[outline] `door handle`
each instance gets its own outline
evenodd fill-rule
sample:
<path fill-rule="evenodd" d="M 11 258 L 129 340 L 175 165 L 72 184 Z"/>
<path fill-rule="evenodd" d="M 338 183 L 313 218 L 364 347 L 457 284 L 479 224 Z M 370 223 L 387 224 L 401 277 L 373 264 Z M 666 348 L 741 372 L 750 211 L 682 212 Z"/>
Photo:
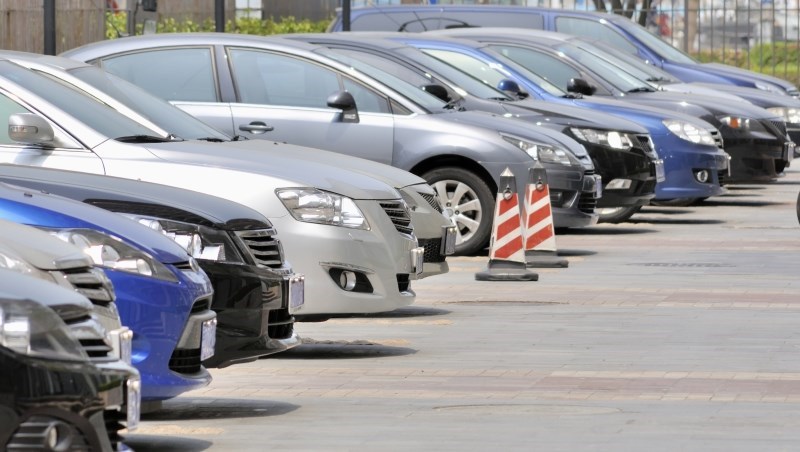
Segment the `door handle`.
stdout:
<path fill-rule="evenodd" d="M 255 121 L 245 125 L 244 124 L 239 126 L 239 130 L 251 133 L 256 135 L 265 133 L 274 130 L 274 127 L 268 125 L 263 122 L 259 121 Z"/>

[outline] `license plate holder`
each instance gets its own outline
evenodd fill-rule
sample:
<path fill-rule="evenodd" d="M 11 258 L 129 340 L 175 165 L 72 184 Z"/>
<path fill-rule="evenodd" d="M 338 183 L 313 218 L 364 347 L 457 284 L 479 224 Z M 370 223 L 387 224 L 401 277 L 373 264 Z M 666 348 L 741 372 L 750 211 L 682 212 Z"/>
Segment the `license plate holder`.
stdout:
<path fill-rule="evenodd" d="M 440 252 L 442 255 L 449 256 L 455 253 L 455 246 L 457 235 L 457 230 L 455 224 L 450 224 L 452 225 L 443 226 L 443 235 L 442 244 Z"/>
<path fill-rule="evenodd" d="M 795 143 L 790 141 L 784 144 L 783 160 L 790 162 L 794 159 L 794 154 L 796 145 Z"/>
<path fill-rule="evenodd" d="M 126 427 L 129 432 L 136 430 L 139 424 L 141 413 L 141 380 L 138 378 L 129 378 L 126 383 Z"/>
<path fill-rule="evenodd" d="M 601 198 L 603 190 L 602 185 L 602 180 L 600 176 L 595 176 L 595 198 Z"/>
<path fill-rule="evenodd" d="M 410 250 L 410 256 L 412 268 L 412 272 L 418 276 L 423 273 L 424 257 L 424 247 L 417 247 Z"/>
<path fill-rule="evenodd" d="M 291 313 L 301 309 L 304 304 L 304 284 L 305 276 L 301 274 L 296 274 L 288 278 L 289 304 L 289 309 Z"/>
<path fill-rule="evenodd" d="M 213 318 L 202 322 L 201 337 L 201 361 L 208 359 L 214 355 L 216 339 L 216 333 L 217 319 Z"/>
<path fill-rule="evenodd" d="M 665 177 L 664 164 L 663 160 L 658 160 L 654 161 L 655 167 L 656 182 L 661 182 L 665 181 Z"/>

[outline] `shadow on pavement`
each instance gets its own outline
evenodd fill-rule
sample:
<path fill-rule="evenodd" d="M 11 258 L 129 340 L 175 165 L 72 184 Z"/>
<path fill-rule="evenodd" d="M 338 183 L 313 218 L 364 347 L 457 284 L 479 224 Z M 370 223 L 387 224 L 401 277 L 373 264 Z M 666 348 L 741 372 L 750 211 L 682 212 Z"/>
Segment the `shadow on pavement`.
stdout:
<path fill-rule="evenodd" d="M 411 348 L 381 344 L 367 340 L 358 340 L 348 341 L 340 340 L 334 341 L 318 340 L 304 337 L 301 345 L 277 354 L 269 355 L 269 359 L 354 359 L 401 356 L 414 354 L 418 351 Z"/>
<path fill-rule="evenodd" d="M 299 406 L 287 403 L 264 400 L 213 398 L 203 398 L 181 397 L 181 398 L 164 402 L 163 407 L 155 411 L 141 415 L 143 421 L 174 421 L 212 419 L 228 419 L 275 416 L 289 413 L 296 410 Z"/>
<path fill-rule="evenodd" d="M 557 235 L 617 235 L 640 234 L 654 233 L 658 231 L 651 229 L 637 228 L 633 228 L 620 225 L 620 226 L 611 225 L 607 226 L 601 225 L 587 228 L 563 229 L 565 230 L 559 229 L 556 231 Z M 629 220 L 628 224 L 634 223 L 636 221 Z"/>
<path fill-rule="evenodd" d="M 757 200 L 748 201 L 737 199 L 729 199 L 721 198 L 719 199 L 713 199 L 705 200 L 700 207 L 716 207 L 720 206 L 731 207 L 753 207 L 770 206 L 783 205 L 782 203 L 767 201 L 755 201 Z"/>
<path fill-rule="evenodd" d="M 130 435 L 125 435 L 124 443 L 137 452 L 146 452 L 150 451 L 157 452 L 166 451 L 185 452 L 206 450 L 214 444 L 209 441 L 171 436 L 147 435 L 138 435 L 132 434 Z"/>
<path fill-rule="evenodd" d="M 678 215 L 693 213 L 695 210 L 689 207 L 683 208 L 679 207 L 659 206 L 648 206 L 643 208 L 632 218 L 636 218 L 637 215 L 655 214 Z"/>
<path fill-rule="evenodd" d="M 450 314 L 452 312 L 447 310 L 434 308 L 411 306 L 409 307 L 404 307 L 390 312 L 370 314 L 365 314 L 357 317 L 370 318 L 398 318 L 419 317 L 438 316 Z"/>
<path fill-rule="evenodd" d="M 570 257 L 587 256 L 591 255 L 595 255 L 598 253 L 595 251 L 588 250 L 570 249 L 557 249 L 557 256 Z"/>
<path fill-rule="evenodd" d="M 669 225 L 703 225 L 724 224 L 726 221 L 714 219 L 681 219 L 665 217 L 640 217 L 629 220 L 630 222 L 635 224 L 642 223 L 646 224 Z"/>

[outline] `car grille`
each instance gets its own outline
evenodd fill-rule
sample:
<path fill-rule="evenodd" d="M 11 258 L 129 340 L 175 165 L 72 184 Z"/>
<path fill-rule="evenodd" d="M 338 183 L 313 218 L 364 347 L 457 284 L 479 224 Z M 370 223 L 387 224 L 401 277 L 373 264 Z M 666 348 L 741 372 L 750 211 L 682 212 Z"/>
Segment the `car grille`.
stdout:
<path fill-rule="evenodd" d="M 29 418 L 20 424 L 19 428 L 13 434 L 6 445 L 6 449 L 8 452 L 40 450 L 45 441 L 45 436 L 50 426 L 57 423 L 71 430 L 72 435 L 72 444 L 69 448 L 59 449 L 70 452 L 75 452 L 90 451 L 90 446 L 84 434 L 70 423 L 61 421 L 54 417 L 38 415 L 34 415 Z"/>
<path fill-rule="evenodd" d="M 169 361 L 169 367 L 172 371 L 183 374 L 195 374 L 201 371 L 201 352 L 200 348 L 193 348 L 191 349 L 177 349 L 173 351 Z"/>
<path fill-rule="evenodd" d="M 653 143 L 649 135 L 636 135 L 637 140 L 641 146 L 643 148 L 648 151 L 653 152 L 655 152 L 655 148 Z"/>
<path fill-rule="evenodd" d="M 114 294 L 113 285 L 103 271 L 97 268 L 82 268 L 75 270 L 67 270 L 63 271 L 66 279 L 74 288 L 79 293 L 87 297 L 93 303 L 105 306 L 113 302 L 115 298 Z"/>
<path fill-rule="evenodd" d="M 578 206 L 578 210 L 585 213 L 591 214 L 595 214 L 595 209 L 597 205 L 597 199 L 590 195 L 585 193 L 579 194 Z"/>
<path fill-rule="evenodd" d="M 268 337 L 272 339 L 283 339 L 290 338 L 293 334 L 294 318 L 289 313 L 288 309 L 278 309 L 269 311 L 268 320 Z"/>
<path fill-rule="evenodd" d="M 282 269 L 284 261 L 282 248 L 279 240 L 275 237 L 276 231 L 273 229 L 260 229 L 258 230 L 244 230 L 235 232 L 244 245 L 254 261 L 259 265 L 275 269 Z"/>
<path fill-rule="evenodd" d="M 398 288 L 400 292 L 408 292 L 410 288 L 410 278 L 408 274 L 397 274 Z"/>
<path fill-rule="evenodd" d="M 413 232 L 413 228 L 408 210 L 403 201 L 381 201 L 379 204 L 389 217 L 396 229 L 398 231 L 405 234 L 410 234 Z"/>
<path fill-rule="evenodd" d="M 786 123 L 783 121 L 769 121 L 778 131 L 781 135 L 780 137 L 783 138 L 787 138 L 788 136 L 787 132 Z"/>
<path fill-rule="evenodd" d="M 715 144 L 719 149 L 724 149 L 724 145 L 723 140 L 721 134 L 718 130 L 714 129 L 715 130 L 710 130 L 710 134 L 711 134 Z"/>
<path fill-rule="evenodd" d="M 722 186 L 724 185 L 726 181 L 725 180 L 727 176 L 727 170 L 721 170 L 723 171 L 718 171 L 718 181 L 720 186 Z"/>
<path fill-rule="evenodd" d="M 446 256 L 441 253 L 441 239 L 418 239 L 418 245 L 424 247 L 424 254 L 423 261 L 429 263 L 437 263 L 446 261 Z"/>
<path fill-rule="evenodd" d="M 92 362 L 107 362 L 117 359 L 112 346 L 110 345 L 105 336 L 103 336 L 104 330 L 99 328 L 99 323 L 91 317 L 87 316 L 82 318 L 72 319 L 62 319 L 73 332 L 79 343 Z M 93 334 L 95 330 L 97 334 Z"/>
<path fill-rule="evenodd" d="M 437 197 L 435 195 L 420 193 L 420 196 L 433 208 L 438 212 L 443 212 L 443 210 L 441 205 L 438 201 Z"/>

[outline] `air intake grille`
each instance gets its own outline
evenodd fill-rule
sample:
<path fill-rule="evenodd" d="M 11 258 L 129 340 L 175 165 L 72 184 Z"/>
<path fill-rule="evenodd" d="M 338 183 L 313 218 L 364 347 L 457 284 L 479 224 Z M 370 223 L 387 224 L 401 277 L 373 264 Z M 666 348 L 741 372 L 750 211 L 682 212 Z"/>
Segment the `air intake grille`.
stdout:
<path fill-rule="evenodd" d="M 289 313 L 288 309 L 278 309 L 276 310 L 270 310 L 268 316 L 268 336 L 272 339 L 285 339 L 291 337 L 293 333 L 294 318 Z"/>
<path fill-rule="evenodd" d="M 787 132 L 786 123 L 783 121 L 770 121 L 771 124 L 778 130 L 781 135 L 781 139 L 787 137 Z"/>
<path fill-rule="evenodd" d="M 96 320 L 89 316 L 77 319 L 64 320 L 78 340 L 82 348 L 93 362 L 107 362 L 111 360 L 116 360 L 113 348 L 108 342 L 104 334 L 105 332 Z"/>
<path fill-rule="evenodd" d="M 442 207 L 437 198 L 435 195 L 420 193 L 420 196 L 433 208 L 438 212 L 442 213 Z"/>
<path fill-rule="evenodd" d="M 259 265 L 275 269 L 282 268 L 284 259 L 280 241 L 275 238 L 275 229 L 262 229 L 260 230 L 254 230 L 236 231 L 235 233 L 240 239 L 255 262 Z"/>
<path fill-rule="evenodd" d="M 194 348 L 192 349 L 176 349 L 172 354 L 169 361 L 169 367 L 172 371 L 183 374 L 195 374 L 201 371 L 201 352 L 200 348 Z"/>
<path fill-rule="evenodd" d="M 408 274 L 397 274 L 398 288 L 400 292 L 408 292 L 410 288 L 410 278 Z"/>
<path fill-rule="evenodd" d="M 413 228 L 408 210 L 402 201 L 381 201 L 380 205 L 386 213 L 398 231 L 405 234 L 410 234 L 413 232 Z"/>
<path fill-rule="evenodd" d="M 641 147 L 648 151 L 655 152 L 655 148 L 649 136 L 650 135 L 636 135 L 636 137 Z"/>
<path fill-rule="evenodd" d="M 424 262 L 429 263 L 438 263 L 446 261 L 446 256 L 440 253 L 441 247 L 441 239 L 418 239 L 418 245 L 424 247 Z"/>
<path fill-rule="evenodd" d="M 102 270 L 95 268 L 85 268 L 77 270 L 71 270 L 63 271 L 68 282 L 74 287 L 76 291 L 90 299 L 95 304 L 99 304 L 104 306 L 114 301 L 114 292 L 112 284 Z"/>

